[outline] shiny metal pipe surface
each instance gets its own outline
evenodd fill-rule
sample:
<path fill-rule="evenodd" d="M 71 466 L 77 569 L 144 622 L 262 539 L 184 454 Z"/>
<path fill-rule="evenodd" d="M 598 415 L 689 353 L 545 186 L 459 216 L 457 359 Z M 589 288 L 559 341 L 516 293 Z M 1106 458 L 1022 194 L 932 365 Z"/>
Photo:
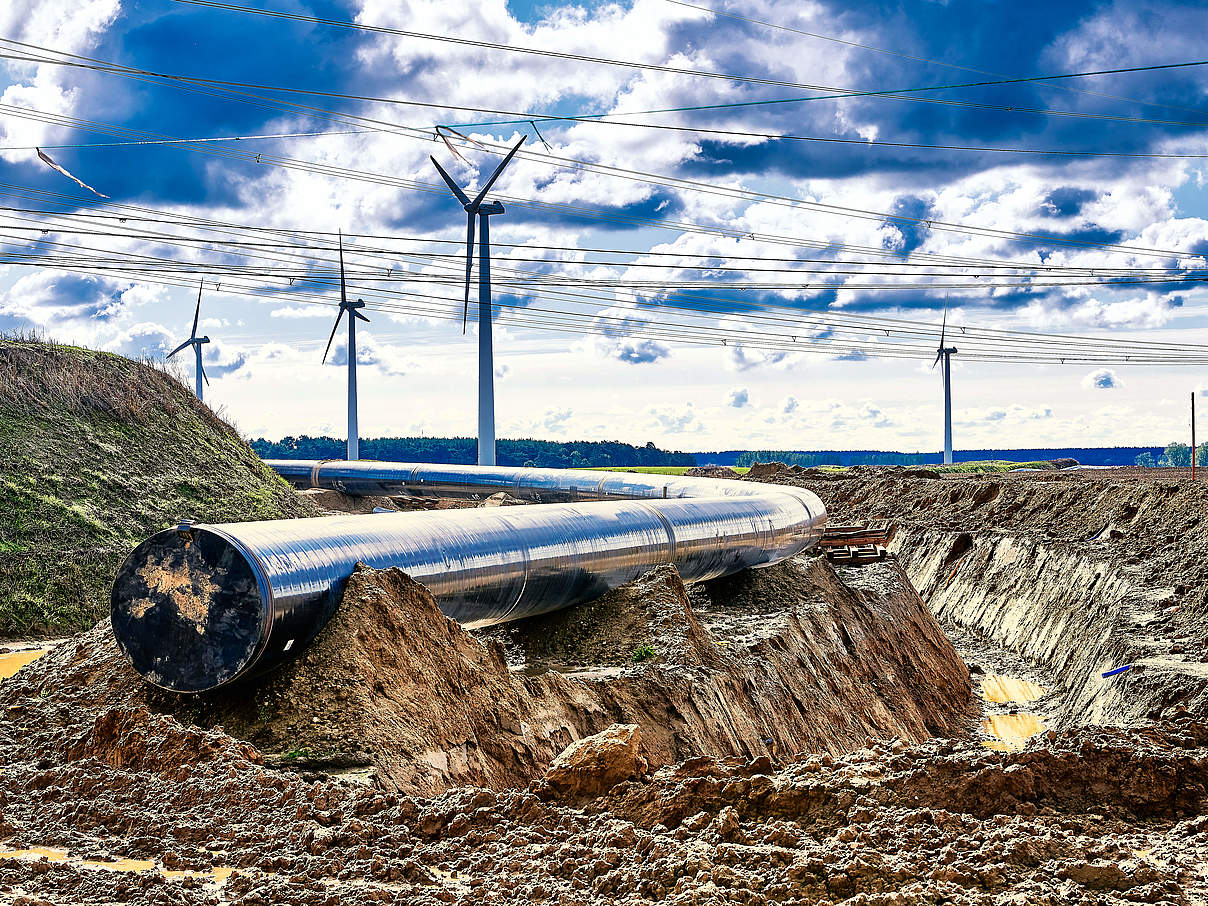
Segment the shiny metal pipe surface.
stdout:
<path fill-rule="evenodd" d="M 112 620 L 118 643 L 139 673 L 152 684 L 176 691 L 201 692 L 268 669 L 294 657 L 323 628 L 340 601 L 345 583 L 359 561 L 380 569 L 397 565 L 430 589 L 445 614 L 468 627 L 485 626 L 539 614 L 594 598 L 660 564 L 674 564 L 686 582 L 700 581 L 778 562 L 810 548 L 822 535 L 827 514 L 819 498 L 804 489 L 731 480 L 592 471 L 340 461 L 271 461 L 267 463 L 296 486 L 329 488 L 353 495 L 394 495 L 484 498 L 501 491 L 541 506 L 466 509 L 340 516 L 218 525 L 185 525 L 155 535 L 134 550 L 120 569 L 112 594 Z"/>

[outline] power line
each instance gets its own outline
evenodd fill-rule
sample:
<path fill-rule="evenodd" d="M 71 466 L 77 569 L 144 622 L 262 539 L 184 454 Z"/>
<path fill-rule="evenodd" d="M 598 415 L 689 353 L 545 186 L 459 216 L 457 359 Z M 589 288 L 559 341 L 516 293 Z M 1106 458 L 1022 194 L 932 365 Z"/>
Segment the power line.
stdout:
<path fill-rule="evenodd" d="M 897 95 L 908 93 L 1009 84 L 1040 82 L 1131 72 L 1157 71 L 1208 65 L 1208 60 L 1039 76 L 997 79 L 944 85 L 861 92 L 848 89 L 700 70 L 562 52 L 548 49 L 524 47 L 474 39 L 406 30 L 272 10 L 259 9 L 211 0 L 173 0 L 179 3 L 254 15 L 404 37 L 588 63 L 730 81 L 748 84 L 809 90 L 845 92 L 847 96 Z"/>
<path fill-rule="evenodd" d="M 928 58 L 808 31 L 695 4 L 679 0 L 665 0 L 672 4 L 709 13 L 715 16 L 728 18 L 861 49 L 946 68 L 1002 78 L 1009 78 L 1005 74 Z M 1091 91 L 1057 83 L 1045 83 L 1046 87 L 1051 87 L 1084 95 L 1139 104 L 1145 106 L 1181 110 L 1203 115 L 1201 110 L 1173 105 L 1145 101 L 1137 99 Z"/>
<path fill-rule="evenodd" d="M 570 169 L 579 169 L 669 188 L 684 188 L 725 197 L 759 201 L 790 207 L 801 207 L 859 219 L 924 224 L 931 229 L 1008 239 L 1046 242 L 1083 248 L 1176 258 L 1186 256 L 1184 252 L 1095 242 L 954 223 L 790 198 L 785 196 L 715 185 L 701 181 L 665 176 L 529 151 L 520 153 L 519 157 L 543 163 L 553 161 Z M 382 184 L 395 185 L 440 194 L 440 187 L 433 184 L 262 153 L 256 155 L 225 149 L 193 148 L 186 144 L 171 146 L 252 161 Z M 553 209 L 595 219 L 648 223 L 674 229 L 734 236 L 749 235 L 744 232 L 721 228 L 711 228 L 654 218 L 625 218 L 573 205 L 549 203 L 500 195 L 503 200 L 537 209 Z M 103 131 L 155 135 L 113 125 L 96 123 L 72 117 L 0 104 L 13 115 Z M 752 234 L 751 238 L 790 244 L 809 244 L 793 238 Z M 500 153 L 500 145 L 475 141 L 474 146 L 493 153 Z M 396 126 L 405 137 L 428 139 L 409 127 Z M 814 247 L 826 247 L 831 244 L 815 240 Z"/>
<path fill-rule="evenodd" d="M 1139 362 L 1143 360 L 1152 362 L 1165 361 L 1170 357 L 1157 354 L 1158 347 L 1153 344 L 1146 344 L 1145 348 L 1134 344 L 1133 351 L 1125 350 L 1121 353 L 1124 361 Z M 709 335 L 715 340 L 719 338 L 724 342 L 732 338 L 736 343 L 752 345 L 751 340 L 759 337 L 748 331 L 744 331 L 737 336 L 720 333 L 717 329 L 709 328 Z M 608 316 L 592 315 L 593 323 L 601 320 L 610 321 L 618 321 L 622 323 L 628 328 L 635 324 L 649 326 L 651 322 L 637 321 L 627 318 L 616 318 Z M 57 263 L 69 265 L 68 269 L 90 269 L 76 253 L 80 247 L 73 246 L 73 257 Z M 1066 360 L 1080 360 L 1077 350 L 1058 350 L 1050 354 L 1050 358 Z M 559 310 L 539 309 L 535 310 L 546 315 L 558 318 L 570 314 Z M 129 257 L 122 258 L 120 269 L 129 269 Z M 772 337 L 769 342 L 774 341 L 782 343 L 786 342 L 783 336 L 778 338 Z M 1087 343 L 1099 342 L 1101 338 L 1083 338 Z M 334 267 L 328 275 L 334 286 L 335 272 Z M 686 328 L 682 324 L 675 336 L 682 336 Z M 455 279 L 451 278 L 445 282 L 460 284 L 460 278 Z M 538 323 L 546 324 L 559 322 L 551 322 L 548 317 Z M 972 354 L 975 350 L 966 344 L 967 351 Z M 704 314 L 700 312 L 693 312 L 693 316 L 700 317 Z M 421 294 L 400 293 L 405 296 L 415 296 Z M 845 341 L 838 345 L 848 346 L 851 342 Z M 1175 344 L 1192 348 L 1197 348 L 1187 344 Z M 902 344 L 894 344 L 895 348 L 902 349 Z M 1186 353 L 1179 350 L 1180 355 L 1185 357 Z M 139 278 L 144 278 L 145 274 L 138 274 Z M 701 334 L 698 328 L 694 336 Z M 391 291 L 392 294 L 401 294 L 396 291 Z M 932 339 L 929 332 L 926 339 Z M 797 327 L 800 334 L 801 325 Z M 145 258 L 155 256 L 139 256 Z M 664 335 L 667 339 L 672 335 Z M 794 343 L 797 337 L 792 337 Z M 930 329 L 934 332 L 934 325 Z M 928 346 L 925 351 L 930 351 Z M 975 342 L 971 338 L 970 343 Z M 427 295 L 422 298 L 429 298 Z M 62 243 L 53 243 L 59 245 Z M 666 330 L 670 328 L 662 328 Z"/>

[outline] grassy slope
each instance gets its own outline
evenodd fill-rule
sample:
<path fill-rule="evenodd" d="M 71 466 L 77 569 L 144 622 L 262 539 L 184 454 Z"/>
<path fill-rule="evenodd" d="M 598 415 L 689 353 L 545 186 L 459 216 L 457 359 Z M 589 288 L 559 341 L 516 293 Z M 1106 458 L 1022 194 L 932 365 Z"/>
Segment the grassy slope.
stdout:
<path fill-rule="evenodd" d="M 72 631 L 87 627 L 107 613 L 110 584 L 120 563 L 138 541 L 184 518 L 220 522 L 312 515 L 314 510 L 265 467 L 233 429 L 204 406 L 180 383 L 156 368 L 109 354 L 74 347 L 0 339 L 0 637 Z"/>

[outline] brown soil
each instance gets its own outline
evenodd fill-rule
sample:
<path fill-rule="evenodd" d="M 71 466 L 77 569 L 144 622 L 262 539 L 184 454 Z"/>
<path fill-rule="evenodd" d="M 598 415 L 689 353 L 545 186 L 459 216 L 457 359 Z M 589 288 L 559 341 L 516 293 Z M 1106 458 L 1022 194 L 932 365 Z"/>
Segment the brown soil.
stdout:
<path fill-rule="evenodd" d="M 854 476 L 775 468 L 763 479 L 803 484 L 821 495 L 836 521 L 896 522 L 899 562 L 964 648 L 981 646 L 975 680 L 1000 670 L 1056 687 L 1039 705 L 1060 709 L 1057 731 L 1041 732 L 1020 752 L 993 752 L 967 736 L 968 675 L 895 562 L 838 570 L 808 557 L 685 590 L 672 570 L 656 571 L 595 604 L 488 633 L 468 634 L 441 616 L 425 590 L 397 571 L 357 573 L 342 610 L 304 660 L 253 687 L 187 704 L 146 690 L 122 663 L 104 626 L 59 646 L 0 685 L 0 851 L 56 846 L 70 855 L 55 863 L 0 857 L 0 899 L 28 904 L 597 903 L 977 904 L 981 906 L 1208 902 L 1208 670 L 1203 663 L 1208 493 L 1186 481 L 1105 480 L 1103 472 L 952 478 L 876 469 Z M 541 777 L 554 756 L 574 742 L 616 776 Z M 154 860 L 161 871 L 127 872 L 86 865 L 123 857 Z M 1126 660 L 1136 668 L 1106 681 L 1097 670 Z M 213 881 L 213 867 L 236 869 L 223 885 Z M 328 772 L 362 765 L 374 778 Z M 607 741 L 627 745 L 619 763 Z"/>
<path fill-rule="evenodd" d="M 730 467 L 720 466 L 700 466 L 687 469 L 684 473 L 685 476 L 692 477 L 727 478 L 735 478 L 739 477 L 740 473 Z"/>
<path fill-rule="evenodd" d="M 931 479 L 905 478 L 905 470 L 881 469 L 868 476 L 816 481 L 782 468 L 768 472 L 764 480 L 810 487 L 823 499 L 833 520 L 893 522 L 901 527 L 892 544 L 909 576 L 943 624 L 976 630 L 991 640 L 1053 670 L 1066 700 L 1065 721 L 1077 723 L 1119 723 L 1174 716 L 1184 709 L 1208 717 L 1208 483 L 1155 480 L 1151 474 L 1178 470 L 1127 470 L 1120 480 L 1113 479 L 1117 469 Z M 1101 674 L 1124 665 L 1128 672 L 1104 679 Z"/>
<path fill-rule="evenodd" d="M 105 715 L 145 709 L 250 741 L 273 766 L 301 770 L 370 768 L 379 788 L 433 794 L 454 785 L 517 787 L 539 778 L 565 746 L 619 722 L 642 727 L 642 754 L 654 767 L 701 755 L 755 755 L 772 752 L 843 752 L 874 738 L 922 739 L 959 732 L 969 716 L 970 687 L 967 671 L 925 607 L 891 562 L 840 579 L 824 560 L 801 560 L 707 587 L 712 620 L 765 623 L 761 636 L 742 638 L 723 629 L 716 638 L 702 627 L 674 568 L 664 566 L 588 606 L 522 622 L 507 630 L 510 647 L 526 653 L 527 669 L 513 673 L 498 641 L 485 633 L 481 642 L 441 614 L 428 590 L 397 570 L 358 569 L 349 582 L 338 614 L 298 660 L 260 680 L 202 696 L 180 696 L 156 690 L 140 682 L 117 649 L 107 624 L 49 654 L 0 688 L 0 703 L 16 698 L 21 714 L 30 707 L 30 689 L 52 683 L 85 713 Z M 649 645 L 651 657 L 633 662 L 637 645 Z M 554 654 L 559 670 L 539 659 Z"/>
<path fill-rule="evenodd" d="M 968 743 L 880 744 L 840 757 L 694 759 L 586 801 L 562 799 L 546 786 L 541 793 L 462 788 L 433 799 L 404 797 L 336 780 L 309 781 L 262 766 L 252 748 L 219 732 L 186 727 L 169 717 L 133 707 L 91 717 L 48 693 L 32 714 L 19 715 L 0 730 L 0 830 L 8 849 L 57 846 L 72 858 L 54 863 L 0 858 L 0 895 L 19 904 L 167 904 L 576 903 L 986 904 L 1196 903 L 1208 895 L 1208 817 L 1204 816 L 1208 766 L 1208 728 L 1188 718 L 1159 730 L 1072 730 L 1020 754 L 1001 755 Z M 167 879 L 159 872 L 100 871 L 79 861 L 109 862 L 122 857 L 153 860 L 163 869 L 209 872 L 216 866 L 236 869 L 221 888 L 201 876 Z"/>

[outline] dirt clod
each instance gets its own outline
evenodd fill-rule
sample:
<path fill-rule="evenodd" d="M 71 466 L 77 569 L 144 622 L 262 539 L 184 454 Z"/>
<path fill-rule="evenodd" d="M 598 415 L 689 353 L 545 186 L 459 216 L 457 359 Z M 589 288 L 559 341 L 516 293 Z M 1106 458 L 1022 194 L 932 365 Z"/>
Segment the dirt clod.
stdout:
<path fill-rule="evenodd" d="M 593 797 L 602 794 L 620 782 L 645 775 L 648 768 L 646 760 L 639 753 L 640 734 L 638 726 L 633 724 L 623 725 L 617 724 L 595 735 L 576 741 L 555 758 L 544 778 L 546 784 L 560 795 L 571 797 Z"/>

